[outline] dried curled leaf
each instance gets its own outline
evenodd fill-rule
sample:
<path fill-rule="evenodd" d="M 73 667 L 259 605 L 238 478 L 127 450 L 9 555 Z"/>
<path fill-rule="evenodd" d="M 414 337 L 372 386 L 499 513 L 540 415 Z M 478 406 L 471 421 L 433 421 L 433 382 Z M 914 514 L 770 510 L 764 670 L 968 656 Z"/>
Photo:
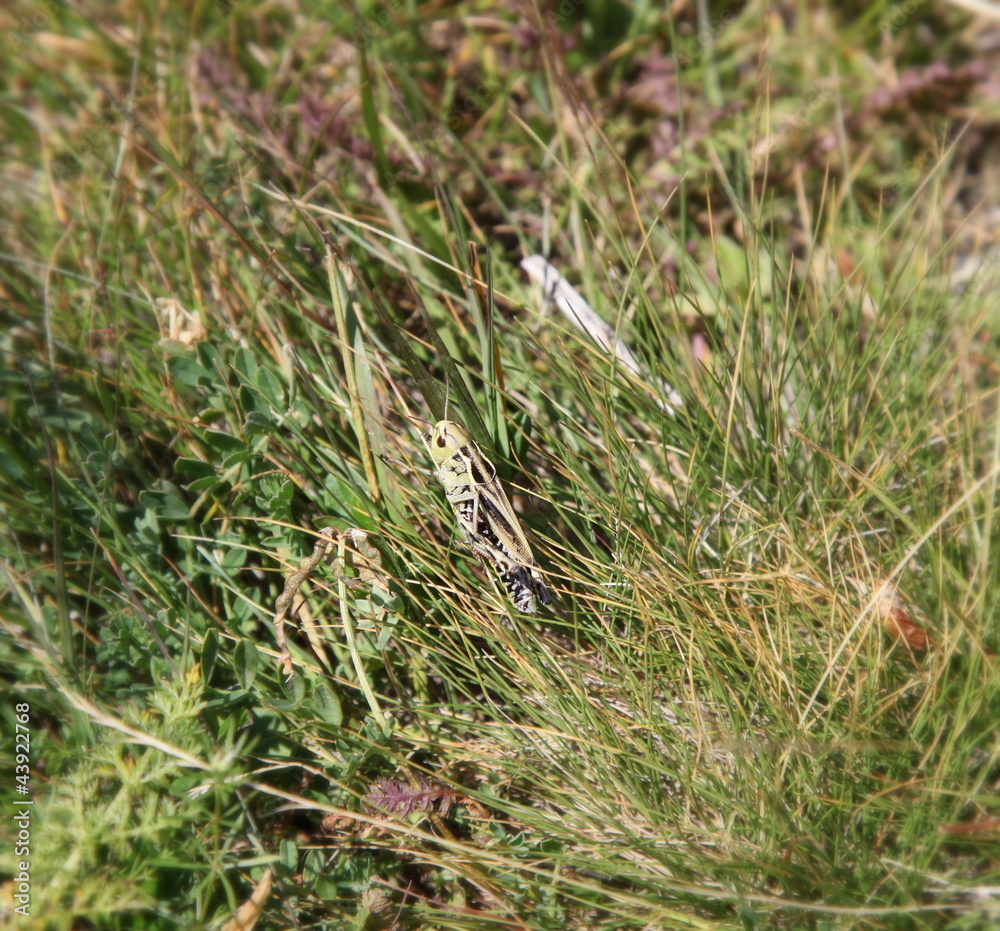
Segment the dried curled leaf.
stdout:
<path fill-rule="evenodd" d="M 360 582 L 369 586 L 381 605 L 389 601 L 391 596 L 388 580 L 383 568 L 381 554 L 368 540 L 368 534 L 364 531 L 352 528 L 348 530 L 344 534 L 354 551 L 350 560 Z M 376 620 L 382 620 L 386 612 L 383 606 L 377 613 Z"/>
<path fill-rule="evenodd" d="M 914 621 L 896 587 L 888 582 L 884 582 L 880 588 L 878 604 L 878 611 L 887 632 L 893 637 L 906 643 L 910 649 L 916 652 L 926 651 L 933 643 L 926 631 Z"/>
<path fill-rule="evenodd" d="M 983 815 L 971 821 L 940 826 L 940 833 L 955 836 L 1000 836 L 1000 817 Z"/>
<path fill-rule="evenodd" d="M 335 835 L 343 834 L 353 829 L 356 824 L 355 820 L 346 816 L 337 814 L 329 813 L 322 819 L 321 828 L 324 833 Z"/>
<path fill-rule="evenodd" d="M 290 678 L 293 673 L 293 666 L 284 631 L 284 622 L 296 594 L 303 583 L 326 556 L 335 539 L 335 531 L 330 527 L 321 531 L 311 555 L 302 560 L 298 569 L 287 577 L 282 593 L 276 601 L 273 624 L 285 674 Z"/>
<path fill-rule="evenodd" d="M 188 311 L 178 300 L 171 298 L 160 298 L 153 303 L 159 319 L 162 338 L 166 341 L 180 344 L 185 347 L 189 348 L 207 337 L 207 331 L 197 311 Z"/>
<path fill-rule="evenodd" d="M 357 572 L 357 580 L 351 584 L 368 587 L 372 593 L 374 621 L 383 621 L 387 612 L 386 605 L 392 601 L 387 577 L 383 569 L 381 553 L 368 541 L 368 533 L 352 527 L 341 534 L 331 526 L 321 530 L 312 554 L 301 561 L 299 568 L 287 577 L 282 593 L 276 601 L 273 621 L 284 672 L 290 678 L 293 673 L 293 666 L 284 631 L 284 624 L 295 597 L 303 583 L 310 577 L 320 563 L 325 560 L 332 563 L 337 574 L 345 575 L 351 567 Z"/>
<path fill-rule="evenodd" d="M 256 925 L 263 913 L 264 906 L 271 892 L 273 876 L 272 870 L 267 868 L 254 890 L 250 898 L 239 907 L 234 917 L 223 926 L 223 931 L 252 931 Z"/>

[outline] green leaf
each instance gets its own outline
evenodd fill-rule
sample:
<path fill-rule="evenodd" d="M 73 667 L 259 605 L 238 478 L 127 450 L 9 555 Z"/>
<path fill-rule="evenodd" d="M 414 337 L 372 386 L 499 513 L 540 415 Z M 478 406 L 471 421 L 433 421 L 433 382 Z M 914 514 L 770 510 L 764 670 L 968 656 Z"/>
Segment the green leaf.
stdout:
<path fill-rule="evenodd" d="M 290 839 L 287 838 L 282 840 L 279 846 L 279 864 L 290 874 L 294 873 L 298 868 L 299 856 L 297 845 Z"/>
<path fill-rule="evenodd" d="M 233 360 L 233 364 L 237 371 L 244 376 L 247 382 L 254 384 L 257 378 L 257 364 L 255 358 L 247 349 L 240 347 L 236 352 Z"/>
<path fill-rule="evenodd" d="M 217 632 L 213 629 L 209 629 L 205 635 L 203 642 L 201 654 L 201 673 L 203 682 L 207 685 L 210 681 L 218 653 L 219 645 L 219 638 Z"/>
<path fill-rule="evenodd" d="M 266 416 L 270 415 L 270 405 L 262 395 L 254 388 L 242 384 L 239 389 L 238 396 L 239 402 L 241 409 L 249 414 L 257 412 Z"/>
<path fill-rule="evenodd" d="M 138 499 L 140 507 L 150 510 L 159 518 L 169 521 L 184 521 L 190 518 L 189 508 L 178 495 L 168 490 L 150 490 L 141 492 Z"/>
<path fill-rule="evenodd" d="M 248 435 L 252 435 L 263 432 L 268 433 L 272 432 L 275 427 L 273 419 L 266 413 L 256 410 L 252 410 L 247 415 L 244 427 Z"/>
<path fill-rule="evenodd" d="M 196 361 L 188 357 L 178 355 L 167 358 L 167 368 L 173 380 L 179 383 L 193 387 L 210 387 L 215 383 L 216 379 L 214 374 Z"/>
<path fill-rule="evenodd" d="M 221 486 L 228 483 L 222 482 L 219 477 L 214 475 L 197 479 L 189 483 L 185 486 L 189 491 L 195 494 L 200 494 L 205 491 L 213 488 L 217 486 Z"/>
<path fill-rule="evenodd" d="M 285 406 L 284 399 L 284 390 L 281 381 L 269 370 L 265 368 L 260 368 L 256 385 L 257 389 L 272 407 L 280 410 Z"/>
<path fill-rule="evenodd" d="M 353 486 L 331 473 L 327 477 L 325 484 L 326 489 L 333 497 L 339 506 L 340 513 L 348 517 L 350 521 L 355 521 L 365 529 L 375 529 L 370 518 L 364 519 L 368 511 L 367 505 L 357 493 Z"/>
<path fill-rule="evenodd" d="M 341 726 L 343 719 L 343 714 L 341 704 L 338 698 L 325 683 L 320 683 L 314 689 L 313 696 L 315 707 L 321 719 L 334 726 Z"/>
<path fill-rule="evenodd" d="M 200 360 L 205 369 L 212 373 L 213 379 L 223 382 L 222 373 L 225 369 L 225 364 L 221 354 L 217 348 L 212 344 L 206 341 L 202 341 L 197 344 L 197 351 Z"/>
<path fill-rule="evenodd" d="M 305 699 L 306 689 L 302 676 L 298 675 L 294 675 L 291 679 L 284 684 L 284 691 L 288 698 L 288 703 L 291 709 L 298 708 Z M 277 702 L 274 703 L 277 708 Z"/>
<path fill-rule="evenodd" d="M 194 478 L 216 477 L 216 469 L 212 464 L 199 459 L 181 457 L 175 461 L 175 471 L 182 476 L 190 476 Z"/>
<path fill-rule="evenodd" d="M 224 457 L 220 465 L 223 470 L 227 470 L 244 463 L 248 462 L 250 457 L 249 449 L 243 448 Z"/>
<path fill-rule="evenodd" d="M 240 640 L 234 651 L 233 659 L 237 678 L 243 689 L 250 690 L 256 677 L 259 661 L 256 646 L 246 638 Z"/>
<path fill-rule="evenodd" d="M 263 512 L 277 519 L 287 520 L 291 518 L 290 506 L 295 494 L 295 484 L 286 476 L 267 475 L 263 477 L 258 486 L 258 491 L 255 497 L 255 504 Z"/>
<path fill-rule="evenodd" d="M 227 570 L 237 570 L 242 568 L 245 564 L 247 556 L 247 550 L 242 546 L 234 546 L 223 549 L 219 562 L 222 567 Z M 225 540 L 219 540 L 220 546 L 225 546 Z"/>
<path fill-rule="evenodd" d="M 243 439 L 229 434 L 216 431 L 206 431 L 203 438 L 207 445 L 221 453 L 228 453 L 246 450 L 246 445 Z"/>

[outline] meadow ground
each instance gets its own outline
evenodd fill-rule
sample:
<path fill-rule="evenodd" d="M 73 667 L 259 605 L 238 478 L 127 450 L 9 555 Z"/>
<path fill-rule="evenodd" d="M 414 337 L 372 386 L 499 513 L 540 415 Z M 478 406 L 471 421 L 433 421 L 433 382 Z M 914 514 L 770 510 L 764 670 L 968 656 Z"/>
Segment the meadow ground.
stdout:
<path fill-rule="evenodd" d="M 0 912 L 22 928 L 583 929 L 986 929 L 1000 921 L 1000 569 L 997 230 L 1000 226 L 1000 24 L 978 3 L 579 3 L 503 6 L 482 2 L 97 4 L 26 0 L 0 10 L 0 353 L 0 593 L 4 806 L 25 816 L 2 821 Z M 465 424 L 503 481 L 555 601 L 522 615 L 463 542 L 420 435 L 444 416 Z M 273 621 L 280 607 L 289 654 L 283 658 Z"/>

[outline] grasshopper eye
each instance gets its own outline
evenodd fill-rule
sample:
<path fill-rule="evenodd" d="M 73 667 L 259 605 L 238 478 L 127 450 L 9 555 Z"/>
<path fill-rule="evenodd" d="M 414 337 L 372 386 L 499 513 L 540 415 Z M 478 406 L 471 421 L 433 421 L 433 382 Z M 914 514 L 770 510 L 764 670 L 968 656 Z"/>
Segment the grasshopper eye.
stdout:
<path fill-rule="evenodd" d="M 436 444 L 439 448 L 443 448 L 447 445 L 447 441 L 443 436 L 439 435 L 436 439 Z"/>

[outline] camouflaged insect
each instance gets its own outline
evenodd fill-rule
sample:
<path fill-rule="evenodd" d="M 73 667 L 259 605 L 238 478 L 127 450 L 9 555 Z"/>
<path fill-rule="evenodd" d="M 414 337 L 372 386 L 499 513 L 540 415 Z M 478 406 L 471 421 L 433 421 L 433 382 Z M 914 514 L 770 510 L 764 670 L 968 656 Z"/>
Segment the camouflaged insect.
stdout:
<path fill-rule="evenodd" d="M 552 597 L 537 568 L 527 540 L 492 465 L 483 455 L 465 428 L 455 422 L 443 420 L 439 422 L 423 437 L 435 466 L 435 474 L 445 488 L 445 493 L 454 510 L 464 537 L 478 557 L 495 565 L 516 608 L 525 613 L 535 613 L 538 601 L 545 605 L 551 603 Z"/>

